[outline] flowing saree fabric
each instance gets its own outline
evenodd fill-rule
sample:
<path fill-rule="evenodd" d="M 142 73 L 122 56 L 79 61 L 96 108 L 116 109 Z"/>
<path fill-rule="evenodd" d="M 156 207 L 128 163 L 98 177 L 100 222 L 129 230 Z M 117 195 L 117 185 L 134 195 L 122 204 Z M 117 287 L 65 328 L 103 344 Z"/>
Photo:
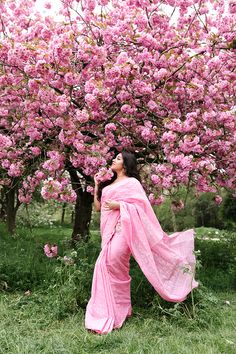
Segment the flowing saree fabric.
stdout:
<path fill-rule="evenodd" d="M 194 230 L 189 230 L 175 233 L 169 236 L 162 230 L 145 192 L 137 179 L 131 177 L 112 184 L 103 189 L 101 201 L 101 223 L 102 249 L 95 265 L 91 296 L 86 309 L 85 322 L 85 327 L 100 333 L 108 333 L 114 328 L 120 328 L 126 318 L 131 315 L 129 262 L 131 253 L 146 277 L 161 297 L 168 301 L 179 302 L 185 300 L 189 292 L 198 285 L 194 279 L 195 257 L 193 253 L 194 247 Z M 120 210 L 103 210 L 104 202 L 109 199 L 120 202 Z"/>

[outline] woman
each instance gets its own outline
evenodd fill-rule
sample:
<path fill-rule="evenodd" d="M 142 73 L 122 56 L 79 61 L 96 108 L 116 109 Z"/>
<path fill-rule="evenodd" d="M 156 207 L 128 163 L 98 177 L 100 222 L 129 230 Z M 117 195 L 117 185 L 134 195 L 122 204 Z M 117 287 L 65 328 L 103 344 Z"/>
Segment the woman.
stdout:
<path fill-rule="evenodd" d="M 164 233 L 158 221 L 147 197 L 140 183 L 135 156 L 131 153 L 123 151 L 116 156 L 111 167 L 115 176 L 108 182 L 99 184 L 95 175 L 95 187 L 94 202 L 96 210 L 101 212 L 101 223 L 102 249 L 96 263 L 94 271 L 91 297 L 86 308 L 85 323 L 86 328 L 101 334 L 109 333 L 115 328 L 120 328 L 127 317 L 131 315 L 132 311 L 130 293 L 129 259 L 132 254 L 143 272 L 158 293 L 167 301 L 180 302 L 184 300 L 189 292 L 198 285 L 193 277 L 194 273 L 195 259 L 193 252 L 194 246 L 194 230 L 189 230 L 168 236 Z"/>

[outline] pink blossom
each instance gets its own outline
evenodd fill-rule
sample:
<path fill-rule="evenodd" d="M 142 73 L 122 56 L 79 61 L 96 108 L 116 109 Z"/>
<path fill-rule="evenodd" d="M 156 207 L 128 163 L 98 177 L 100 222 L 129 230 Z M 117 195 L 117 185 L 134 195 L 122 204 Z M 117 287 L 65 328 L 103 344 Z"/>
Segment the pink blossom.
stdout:
<path fill-rule="evenodd" d="M 68 188 L 64 188 L 64 189 L 60 195 L 59 201 L 71 203 L 74 203 L 76 201 L 77 197 L 77 196 L 76 192 L 72 189 L 70 188 L 72 187 L 66 187 Z"/>
<path fill-rule="evenodd" d="M 11 165 L 11 162 L 9 160 L 5 159 L 1 161 L 3 162 L 1 164 L 4 169 L 8 169 Z"/>
<path fill-rule="evenodd" d="M 8 116 L 9 112 L 7 109 L 0 109 L 0 116 L 4 117 Z"/>
<path fill-rule="evenodd" d="M 37 140 L 41 140 L 42 138 L 42 132 L 40 132 L 37 128 L 33 127 L 28 127 L 26 130 L 26 132 L 29 137 L 31 141 Z"/>
<path fill-rule="evenodd" d="M 142 127 L 141 130 L 141 135 L 144 140 L 148 142 L 156 140 L 156 135 L 153 130 L 147 127 Z"/>
<path fill-rule="evenodd" d="M 165 127 L 176 132 L 182 132 L 183 127 L 182 124 L 183 124 L 180 119 L 176 118 L 172 119 L 174 120 L 167 121 L 165 124 Z"/>
<path fill-rule="evenodd" d="M 96 178 L 98 182 L 103 182 L 107 180 L 110 180 L 113 176 L 113 171 L 110 169 L 108 169 L 104 167 L 102 167 L 99 171 L 97 176 Z"/>
<path fill-rule="evenodd" d="M 94 0 L 86 0 L 86 7 L 89 11 L 93 11 L 94 10 L 96 5 L 96 1 Z"/>
<path fill-rule="evenodd" d="M 87 186 L 86 190 L 87 192 L 92 194 L 93 196 L 94 194 L 94 188 L 91 186 Z"/>
<path fill-rule="evenodd" d="M 44 5 L 45 8 L 47 9 L 51 9 L 51 3 L 50 2 L 46 2 Z"/>
<path fill-rule="evenodd" d="M 148 25 L 147 22 L 147 17 L 144 15 L 140 15 L 136 17 L 134 21 L 135 25 L 137 25 L 140 30 L 144 30 L 147 26 Z"/>
<path fill-rule="evenodd" d="M 216 204 L 220 205 L 222 202 L 222 197 L 220 195 L 216 195 L 214 199 L 216 203 Z"/>
<path fill-rule="evenodd" d="M 231 14 L 235 14 L 236 12 L 236 1 L 234 0 L 230 0 L 229 5 L 229 11 Z"/>
<path fill-rule="evenodd" d="M 57 151 L 48 151 L 47 155 L 51 158 L 50 159 L 46 161 L 42 164 L 42 167 L 46 170 L 53 172 L 59 169 L 64 165 L 65 157 Z"/>
<path fill-rule="evenodd" d="M 209 185 L 207 177 L 208 176 L 204 176 L 200 175 L 199 177 L 198 175 L 196 186 L 196 190 L 200 192 L 210 192 L 215 193 L 217 191 L 216 188 L 216 187 Z"/>
<path fill-rule="evenodd" d="M 169 175 L 170 176 L 164 176 L 162 180 L 162 187 L 165 189 L 170 189 L 172 187 L 173 183 L 173 176 Z"/>
<path fill-rule="evenodd" d="M 97 110 L 99 106 L 99 103 L 95 96 L 91 94 L 86 94 L 85 96 L 85 100 L 88 106 L 92 109 Z"/>
<path fill-rule="evenodd" d="M 106 124 L 105 128 L 105 132 L 106 134 L 112 131 L 115 131 L 116 129 L 116 125 L 113 123 L 110 123 Z"/>
<path fill-rule="evenodd" d="M 199 144 L 200 139 L 198 138 L 200 137 L 195 136 L 193 139 L 187 136 L 186 136 L 183 141 L 180 142 L 179 146 L 182 152 L 187 153 L 200 153 L 202 152 L 202 148 Z"/>
<path fill-rule="evenodd" d="M 174 164 L 184 169 L 186 168 L 190 168 L 192 163 L 193 157 L 192 155 L 186 156 L 184 154 L 180 154 L 175 156 L 174 155 L 170 155 L 169 157 L 169 161 L 173 164 Z"/>
<path fill-rule="evenodd" d="M 20 162 L 15 162 L 17 163 L 12 163 L 9 168 L 8 173 L 9 176 L 13 177 L 17 177 L 21 175 L 22 173 L 22 163 Z"/>
<path fill-rule="evenodd" d="M 45 180 L 43 186 L 41 190 L 41 194 L 44 199 L 57 199 L 59 196 L 59 194 L 61 191 L 62 186 L 61 186 L 60 182 L 59 182 L 55 180 L 50 179 L 46 181 Z"/>
<path fill-rule="evenodd" d="M 0 149 L 3 148 L 8 148 L 13 145 L 12 144 L 10 137 L 6 136 L 2 134 L 0 134 Z"/>
<path fill-rule="evenodd" d="M 130 114 L 130 115 L 134 113 L 135 110 L 130 105 L 126 104 L 121 107 L 121 112 L 126 114 Z"/>
<path fill-rule="evenodd" d="M 128 60 L 128 54 L 125 52 L 121 52 L 118 56 L 116 60 L 116 63 L 119 64 L 123 64 L 127 62 Z"/>
<path fill-rule="evenodd" d="M 57 201 L 74 203 L 76 201 L 77 195 L 75 191 L 72 188 L 68 179 L 61 179 L 60 181 L 54 180 L 51 178 L 43 182 L 43 186 L 41 190 L 41 194 L 44 199 L 48 200 L 52 199 L 56 199 L 59 200 Z"/>
<path fill-rule="evenodd" d="M 130 99 L 131 95 L 129 92 L 121 90 L 117 95 L 118 96 L 116 96 L 119 101 L 121 102 L 125 102 L 125 101 Z"/>
<path fill-rule="evenodd" d="M 152 192 L 148 197 L 151 204 L 154 205 L 159 205 L 163 203 L 165 199 L 164 196 L 155 197 L 155 196 Z"/>
<path fill-rule="evenodd" d="M 18 198 L 21 203 L 30 204 L 30 203 L 32 200 L 32 195 L 28 194 L 29 195 L 24 195 L 21 191 L 20 189 L 19 193 Z"/>
<path fill-rule="evenodd" d="M 116 80 L 120 78 L 121 73 L 121 69 L 117 66 L 113 66 L 113 67 L 108 69 L 106 73 L 108 78 L 108 79 L 112 80 Z"/>
<path fill-rule="evenodd" d="M 65 83 L 69 85 L 76 85 L 78 83 L 78 79 L 74 73 L 70 72 L 69 72 L 65 74 L 64 79 Z"/>
<path fill-rule="evenodd" d="M 173 167 L 169 164 L 162 163 L 164 164 L 160 164 L 153 166 L 154 171 L 158 174 L 160 174 L 164 176 L 166 176 L 170 175 L 173 171 Z"/>
<path fill-rule="evenodd" d="M 58 253 L 58 246 L 55 244 L 51 245 L 48 243 L 44 245 L 44 252 L 47 257 L 50 258 L 56 257 Z"/>
<path fill-rule="evenodd" d="M 98 4 L 104 6 L 108 5 L 109 1 L 110 0 L 98 0 Z"/>
<path fill-rule="evenodd" d="M 150 100 L 147 105 L 150 110 L 154 110 L 158 107 L 157 106 L 156 102 L 152 101 L 154 100 Z"/>
<path fill-rule="evenodd" d="M 154 74 L 154 79 L 159 81 L 166 77 L 168 73 L 168 71 L 164 68 L 159 69 L 161 70 L 156 70 Z"/>
<path fill-rule="evenodd" d="M 89 119 L 89 115 L 87 111 L 85 109 L 81 110 L 77 109 L 76 112 L 76 121 L 77 119 L 80 123 L 84 123 L 88 121 Z"/>
<path fill-rule="evenodd" d="M 147 95 L 152 93 L 152 86 L 149 84 L 143 81 L 139 80 L 134 80 L 133 82 L 133 86 L 136 93 L 137 94 L 143 95 Z"/>
<path fill-rule="evenodd" d="M 149 49 L 157 49 L 158 47 L 158 42 L 155 37 L 154 37 L 149 33 L 142 32 L 138 38 L 137 40 L 140 45 Z"/>
<path fill-rule="evenodd" d="M 76 151 L 82 152 L 86 151 L 86 147 L 85 146 L 83 143 L 76 139 L 75 141 L 74 139 L 73 146 L 78 150 Z"/>
<path fill-rule="evenodd" d="M 175 142 L 177 137 L 177 134 L 171 131 L 167 131 L 169 132 L 164 132 L 162 136 L 161 140 L 163 143 L 167 143 L 169 144 Z"/>
<path fill-rule="evenodd" d="M 151 175 L 151 179 L 153 183 L 153 184 L 157 185 L 161 184 L 161 180 L 159 176 L 155 175 Z"/>
<path fill-rule="evenodd" d="M 30 147 L 30 149 L 32 152 L 34 156 L 36 156 L 40 155 L 41 151 L 42 150 L 38 147 Z"/>
<path fill-rule="evenodd" d="M 201 170 L 203 170 L 207 172 L 208 173 L 210 173 L 216 170 L 216 165 L 213 159 L 209 158 L 204 158 L 206 159 L 199 160 L 196 164 L 197 167 Z"/>
<path fill-rule="evenodd" d="M 35 173 L 36 178 L 40 180 L 41 180 L 47 176 L 41 171 L 37 170 Z"/>

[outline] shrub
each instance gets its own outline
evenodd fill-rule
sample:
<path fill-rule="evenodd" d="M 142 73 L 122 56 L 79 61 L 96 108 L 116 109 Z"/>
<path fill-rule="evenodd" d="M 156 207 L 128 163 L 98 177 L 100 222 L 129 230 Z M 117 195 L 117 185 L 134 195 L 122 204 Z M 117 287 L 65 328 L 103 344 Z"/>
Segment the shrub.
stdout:
<path fill-rule="evenodd" d="M 236 200 L 232 195 L 228 194 L 227 194 L 223 202 L 222 208 L 221 210 L 221 214 L 224 221 L 224 226 L 225 228 L 235 230 L 236 228 Z"/>
<path fill-rule="evenodd" d="M 201 228 L 197 230 L 196 244 L 195 248 L 200 251 L 200 258 L 202 266 L 199 272 L 199 276 L 204 284 L 214 289 L 229 289 L 236 288 L 236 233 L 222 230 Z"/>
<path fill-rule="evenodd" d="M 51 273 L 51 282 L 48 287 L 48 292 L 53 294 L 54 302 L 54 316 L 59 319 L 62 319 L 72 313 L 76 313 L 78 311 L 78 307 L 85 308 L 89 299 L 91 291 L 91 285 L 94 265 L 100 249 L 98 242 L 91 241 L 84 243 L 77 243 L 74 248 L 68 247 L 65 251 L 63 255 L 54 260 L 55 263 Z"/>
<path fill-rule="evenodd" d="M 61 219 L 63 211 L 63 203 L 51 200 L 49 201 L 40 200 L 42 201 L 34 201 L 29 205 L 21 205 L 17 213 L 17 225 L 25 227 L 30 227 L 50 226 L 61 223 Z M 74 206 L 69 203 L 64 203 L 65 213 L 63 222 L 66 224 L 71 224 L 72 212 Z"/>
<path fill-rule="evenodd" d="M 215 296 L 204 286 L 200 283 L 198 288 L 193 290 L 193 291 L 184 302 L 178 303 L 173 303 L 167 302 L 159 297 L 158 295 L 155 296 L 152 303 L 152 309 L 156 316 L 163 318 L 167 317 L 169 321 L 177 323 L 185 328 L 190 328 L 194 327 L 205 328 L 209 327 L 213 322 L 215 326 L 216 325 L 220 325 L 221 321 L 217 315 L 219 309 L 220 303 L 219 299 Z"/>

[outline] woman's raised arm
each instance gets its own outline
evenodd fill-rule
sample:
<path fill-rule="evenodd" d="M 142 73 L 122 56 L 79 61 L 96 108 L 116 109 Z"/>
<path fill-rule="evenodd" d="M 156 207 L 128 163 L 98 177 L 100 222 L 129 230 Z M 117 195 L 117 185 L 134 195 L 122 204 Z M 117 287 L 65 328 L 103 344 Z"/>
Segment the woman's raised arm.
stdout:
<path fill-rule="evenodd" d="M 99 200 L 97 198 L 98 186 L 98 182 L 96 178 L 97 174 L 94 177 L 95 186 L 94 191 L 94 206 L 96 211 L 100 211 L 101 209 L 101 204 Z"/>

